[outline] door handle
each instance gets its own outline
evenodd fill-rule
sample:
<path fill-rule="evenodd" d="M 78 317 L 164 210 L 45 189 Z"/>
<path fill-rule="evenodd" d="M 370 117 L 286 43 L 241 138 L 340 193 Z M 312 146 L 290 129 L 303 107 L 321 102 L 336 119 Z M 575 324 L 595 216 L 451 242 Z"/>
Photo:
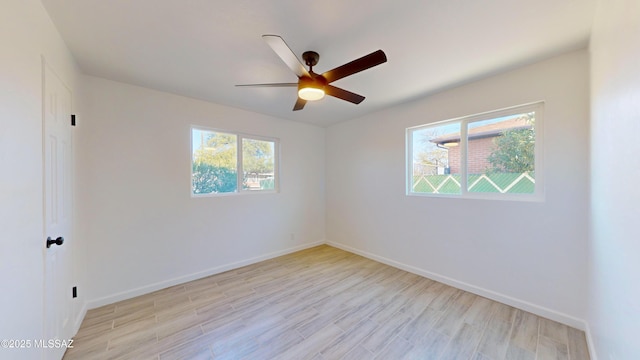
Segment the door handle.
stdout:
<path fill-rule="evenodd" d="M 64 239 L 63 237 L 59 237 L 54 240 L 51 239 L 51 237 L 48 237 L 46 241 L 46 247 L 49 248 L 54 244 L 57 245 L 61 245 L 64 243 Z"/>

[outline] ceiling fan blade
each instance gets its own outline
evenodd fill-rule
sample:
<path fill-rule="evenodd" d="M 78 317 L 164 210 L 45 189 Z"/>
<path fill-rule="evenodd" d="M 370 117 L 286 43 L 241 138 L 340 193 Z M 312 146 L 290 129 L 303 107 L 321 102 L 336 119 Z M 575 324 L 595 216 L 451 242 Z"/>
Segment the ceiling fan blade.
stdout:
<path fill-rule="evenodd" d="M 299 83 L 266 83 L 262 84 L 240 84 L 234 86 L 238 87 L 297 87 Z"/>
<path fill-rule="evenodd" d="M 263 35 L 262 37 L 272 49 L 283 61 L 298 77 L 311 77 L 309 73 L 305 68 L 298 58 L 288 46 L 285 42 L 280 36 L 274 35 Z"/>
<path fill-rule="evenodd" d="M 325 85 L 325 93 L 327 94 L 355 104 L 361 103 L 366 97 L 351 92 L 331 85 Z"/>
<path fill-rule="evenodd" d="M 381 64 L 387 61 L 386 54 L 382 50 L 378 50 L 370 54 L 364 56 L 348 63 L 323 73 L 322 76 L 330 83 L 337 80 Z"/>
<path fill-rule="evenodd" d="M 293 111 L 295 111 L 302 110 L 306 104 L 307 101 L 298 97 L 293 109 Z"/>

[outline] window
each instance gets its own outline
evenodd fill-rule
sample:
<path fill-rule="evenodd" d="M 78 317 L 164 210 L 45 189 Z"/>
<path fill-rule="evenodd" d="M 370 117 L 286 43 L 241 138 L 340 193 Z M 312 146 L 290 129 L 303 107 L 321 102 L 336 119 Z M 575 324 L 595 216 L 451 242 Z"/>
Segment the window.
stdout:
<path fill-rule="evenodd" d="M 477 198 L 534 200 L 542 198 L 542 149 L 541 136 L 543 103 L 535 103 L 492 112 L 469 116 L 411 128 L 407 129 L 407 195 L 450 196 Z"/>
<path fill-rule="evenodd" d="M 277 175 L 278 141 L 274 139 L 221 131 L 197 128 L 192 127 L 192 196 L 251 192 L 277 192 Z"/>

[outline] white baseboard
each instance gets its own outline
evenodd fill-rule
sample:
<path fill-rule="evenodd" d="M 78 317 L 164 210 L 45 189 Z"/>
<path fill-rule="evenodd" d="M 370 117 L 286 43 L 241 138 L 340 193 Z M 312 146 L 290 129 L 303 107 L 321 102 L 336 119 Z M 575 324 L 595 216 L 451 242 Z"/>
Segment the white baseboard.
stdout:
<path fill-rule="evenodd" d="M 94 299 L 87 301 L 85 308 L 92 309 L 145 294 L 172 286 L 213 275 L 280 256 L 324 244 L 324 241 L 313 242 L 286 249 L 266 254 L 252 258 L 232 263 L 219 266 L 199 272 L 174 278 L 156 283 L 125 291 L 100 298 Z"/>
<path fill-rule="evenodd" d="M 388 265 L 455 287 L 514 307 L 567 325 L 584 331 L 586 323 L 584 320 L 544 307 L 522 300 L 490 290 L 486 289 L 445 276 L 408 265 L 374 254 L 356 249 L 349 246 L 334 242 L 328 241 L 327 244 L 341 249 Z"/>

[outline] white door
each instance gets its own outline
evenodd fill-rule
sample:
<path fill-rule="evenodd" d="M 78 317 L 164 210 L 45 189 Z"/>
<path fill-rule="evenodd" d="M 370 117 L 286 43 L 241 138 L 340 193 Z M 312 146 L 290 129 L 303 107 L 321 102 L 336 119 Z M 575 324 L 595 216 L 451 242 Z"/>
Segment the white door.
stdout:
<path fill-rule="evenodd" d="M 44 223 L 45 232 L 43 240 L 44 262 L 44 329 L 43 340 L 68 340 L 73 331 L 71 322 L 72 296 L 72 268 L 71 257 L 72 241 L 71 237 L 72 217 L 71 180 L 72 176 L 71 157 L 71 93 L 43 59 L 43 135 L 44 157 Z M 49 348 L 45 343 L 44 359 L 61 359 L 66 348 L 55 345 Z M 47 238 L 51 239 L 47 248 Z"/>

